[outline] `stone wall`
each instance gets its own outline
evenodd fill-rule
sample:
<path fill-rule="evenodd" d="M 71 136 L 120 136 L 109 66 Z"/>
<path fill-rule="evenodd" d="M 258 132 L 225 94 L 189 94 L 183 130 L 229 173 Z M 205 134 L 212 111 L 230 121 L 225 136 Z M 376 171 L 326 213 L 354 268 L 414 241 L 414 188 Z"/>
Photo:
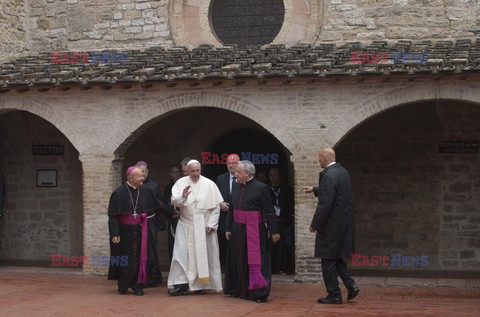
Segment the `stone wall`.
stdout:
<path fill-rule="evenodd" d="M 26 6 L 24 0 L 0 0 L 0 60 L 7 56 L 14 56 L 23 52 L 28 48 L 28 39 L 26 23 L 28 14 L 28 3 Z"/>
<path fill-rule="evenodd" d="M 0 45 L 0 58 L 29 50 L 34 52 L 57 50 L 91 50 L 109 48 L 134 48 L 164 45 L 198 45 L 204 43 L 219 45 L 211 29 L 208 17 L 209 0 L 174 2 L 170 0 L 151 1 L 147 0 L 121 0 L 117 1 L 97 0 L 0 0 L 0 36 L 5 39 Z M 376 40 L 472 38 L 480 35 L 480 4 L 475 1 L 415 0 L 332 0 L 328 1 L 312 0 L 293 0 L 285 2 L 286 13 L 284 25 L 274 42 L 292 45 L 298 42 L 318 43 L 325 42 L 366 41 Z"/>
<path fill-rule="evenodd" d="M 32 48 L 36 51 L 65 50 L 91 50 L 105 48 L 144 47 L 173 44 L 170 39 L 168 28 L 168 4 L 166 0 L 156 1 L 134 0 L 111 1 L 107 0 L 69 0 L 65 1 L 45 0 L 31 1 L 31 32 Z"/>
<path fill-rule="evenodd" d="M 91 50 L 109 48 L 133 48 L 163 45 L 198 45 L 203 43 L 220 44 L 211 31 L 208 15 L 209 0 L 178 2 L 166 0 L 155 1 L 143 0 L 122 0 L 114 2 L 107 0 L 30 0 L 26 1 L 1 0 L 0 23 L 0 35 L 8 40 L 1 43 L 0 58 L 29 50 L 36 52 L 56 50 Z M 353 0 L 307 1 L 292 0 L 285 2 L 286 11 L 285 24 L 280 33 L 274 42 L 292 45 L 298 42 L 333 42 L 411 39 L 435 39 L 468 38 L 476 37 L 480 32 L 479 19 L 480 5 L 477 1 L 413 0 Z"/>
<path fill-rule="evenodd" d="M 82 223 L 81 167 L 78 157 L 78 153 L 68 141 L 54 126 L 42 119 L 29 113 L 16 111 L 0 115 L 0 168 L 5 176 L 6 184 L 6 202 L 4 218 L 0 222 L 0 259 L 17 260 L 51 261 L 51 254 L 74 255 L 82 255 L 82 234 L 83 230 Z M 64 144 L 64 156 L 32 156 L 32 148 L 33 144 Z M 57 169 L 57 187 L 36 187 L 36 173 L 36 169 Z"/>
<path fill-rule="evenodd" d="M 322 30 L 318 41 L 354 41 L 394 39 L 435 39 L 466 38 L 477 37 L 480 33 L 479 16 L 480 4 L 476 1 L 419 0 L 330 0 L 326 6 Z"/>
<path fill-rule="evenodd" d="M 337 159 L 349 170 L 352 180 L 356 213 L 356 231 L 357 253 L 367 256 L 401 254 L 407 256 L 428 256 L 428 267 L 404 267 L 400 269 L 427 270 L 477 270 L 480 263 L 478 244 L 480 240 L 480 194 L 478 190 L 480 185 L 479 156 L 474 154 L 439 154 L 439 141 L 469 141 L 478 139 L 480 128 L 475 122 L 480 118 L 479 106 L 453 101 L 434 101 L 403 106 L 390 110 L 371 119 L 352 131 L 337 147 Z M 395 266 L 388 266 L 381 269 L 394 270 L 399 268 Z M 366 267 L 366 269 L 379 269 L 379 267 Z"/>

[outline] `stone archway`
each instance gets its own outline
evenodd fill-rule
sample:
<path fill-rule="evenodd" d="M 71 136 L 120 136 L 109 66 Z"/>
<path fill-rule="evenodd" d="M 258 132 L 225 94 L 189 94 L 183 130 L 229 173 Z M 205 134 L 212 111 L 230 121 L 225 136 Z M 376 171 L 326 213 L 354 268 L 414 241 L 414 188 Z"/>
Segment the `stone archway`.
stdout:
<path fill-rule="evenodd" d="M 77 150 L 57 127 L 36 115 L 25 111 L 12 110 L 0 112 L 0 169 L 5 177 L 6 198 L 5 215 L 0 224 L 0 240 L 3 262 L 19 265 L 51 265 L 53 253 L 69 257 L 83 255 L 82 204 L 82 168 Z M 33 151 L 33 145 L 53 145 L 63 150 L 62 155 L 38 155 L 43 153 Z M 41 182 L 41 172 L 53 172 L 56 178 Z"/>
<path fill-rule="evenodd" d="M 31 97 L 23 99 L 22 98 L 2 99 L 0 101 L 0 113 L 19 110 L 31 113 L 47 121 L 56 127 L 80 153 L 92 151 L 88 143 L 84 142 L 82 132 L 76 124 L 72 122 L 71 117 L 64 115 L 64 113 L 58 111 L 58 107 L 55 107 L 40 98 Z"/>
<path fill-rule="evenodd" d="M 169 171 L 171 166 L 178 165 L 183 158 L 187 156 L 202 161 L 202 152 L 212 152 L 224 148 L 214 146 L 218 139 L 240 129 L 247 129 L 252 130 L 254 134 L 258 134 L 258 139 L 267 140 L 271 143 L 275 142 L 279 145 L 273 149 L 269 143 L 263 150 L 271 149 L 277 151 L 284 151 L 277 157 L 288 161 L 281 164 L 285 169 L 287 176 L 291 165 L 288 150 L 282 147 L 281 143 L 266 129 L 252 120 L 235 112 L 217 107 L 190 107 L 164 113 L 159 117 L 151 120 L 155 121 L 145 123 L 146 127 L 139 127 L 133 134 L 136 138 L 124 140 L 130 145 L 123 144 L 118 147 L 117 154 L 124 157 L 121 170 L 141 160 L 148 162 L 150 178 L 158 183 L 163 191 L 169 180 Z M 166 230 L 159 233 L 158 249 L 161 264 L 164 269 L 168 268 L 167 245 Z M 215 181 L 217 174 L 226 172 L 226 168 L 223 164 L 218 170 L 204 164 L 205 175 Z M 259 145 L 251 150 L 261 154 Z M 250 150 L 243 147 L 237 149 L 240 155 L 242 151 Z M 249 139 L 253 144 L 256 140 Z"/>
<path fill-rule="evenodd" d="M 426 83 L 420 83 L 404 85 L 403 87 L 390 89 L 378 95 L 373 95 L 373 98 L 368 98 L 363 102 L 358 104 L 332 124 L 332 127 L 326 135 L 324 143 L 331 146 L 336 144 L 352 130 L 357 126 L 369 118 L 389 109 L 402 105 L 417 102 L 430 100 L 449 99 L 467 102 L 472 102 L 476 103 L 480 101 L 478 94 L 480 87 L 478 84 L 466 85 L 458 82 L 450 85 L 441 84 L 433 87 Z"/>
<path fill-rule="evenodd" d="M 129 119 L 129 124 L 122 126 L 117 129 L 111 131 L 109 135 L 105 138 L 109 141 L 105 146 L 106 152 L 122 153 L 141 135 L 151 126 L 163 119 L 164 116 L 171 112 L 179 111 L 193 107 L 209 107 L 227 110 L 241 115 L 249 119 L 263 127 L 279 140 L 283 145 L 291 151 L 295 148 L 299 147 L 302 140 L 294 137 L 284 126 L 278 125 L 272 114 L 262 108 L 260 104 L 254 104 L 236 97 L 214 93 L 201 92 L 197 94 L 189 94 L 179 93 L 160 100 L 158 103 L 156 100 L 149 100 L 147 104 L 142 105 L 144 109 L 140 112 L 134 109 L 131 113 L 126 115 Z M 199 124 L 195 120 L 191 124 Z"/>
<path fill-rule="evenodd" d="M 478 236 L 480 232 L 480 173 L 478 169 L 480 158 L 478 154 L 444 154 L 439 151 L 439 143 L 443 141 L 478 141 L 480 113 L 479 104 L 449 99 L 412 102 L 389 108 L 371 117 L 354 128 L 336 145 L 337 159 L 349 170 L 352 180 L 356 213 L 356 235 L 357 253 L 368 256 L 379 255 L 390 257 L 389 266 L 358 267 L 360 274 L 372 274 L 370 270 L 388 272 L 392 274 L 420 276 L 432 275 L 441 276 L 451 275 L 466 276 L 479 275 Z M 410 257 L 423 257 L 422 266 L 408 257 L 405 263 L 401 258 L 400 265 L 392 266 L 399 255 Z"/>

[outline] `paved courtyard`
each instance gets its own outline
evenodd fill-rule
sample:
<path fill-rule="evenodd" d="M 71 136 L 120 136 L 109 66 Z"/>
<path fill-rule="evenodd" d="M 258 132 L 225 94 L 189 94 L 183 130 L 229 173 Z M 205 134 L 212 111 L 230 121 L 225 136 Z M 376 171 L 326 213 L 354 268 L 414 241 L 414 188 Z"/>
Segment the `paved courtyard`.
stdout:
<path fill-rule="evenodd" d="M 480 280 L 448 279 L 422 279 L 370 277 L 360 277 L 356 279 L 361 289 L 361 293 L 354 301 L 338 305 L 321 305 L 316 303 L 317 298 L 325 296 L 323 284 L 305 284 L 293 283 L 292 278 L 284 275 L 276 276 L 268 303 L 260 303 L 230 298 L 220 294 L 196 295 L 173 297 L 169 296 L 165 285 L 145 290 L 145 296 L 141 297 L 134 296 L 131 292 L 126 295 L 117 295 L 115 282 L 106 280 L 105 276 L 86 276 L 77 271 L 67 269 L 0 267 L 0 316 L 163 316 L 190 316 L 194 317 L 209 316 L 250 316 L 426 316 L 479 316 L 480 306 Z"/>

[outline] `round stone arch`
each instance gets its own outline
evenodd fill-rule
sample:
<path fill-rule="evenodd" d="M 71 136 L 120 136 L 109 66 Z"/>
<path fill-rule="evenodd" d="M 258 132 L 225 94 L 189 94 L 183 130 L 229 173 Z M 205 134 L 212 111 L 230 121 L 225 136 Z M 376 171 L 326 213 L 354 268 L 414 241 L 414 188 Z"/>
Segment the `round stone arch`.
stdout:
<path fill-rule="evenodd" d="M 334 146 L 338 144 L 354 129 L 368 119 L 392 108 L 415 102 L 432 100 L 445 99 L 456 100 L 480 104 L 480 86 L 467 86 L 460 83 L 453 85 L 432 87 L 427 84 L 420 86 L 413 85 L 406 87 L 391 89 L 368 100 L 354 107 L 343 115 L 340 119 L 331 124 L 332 128 L 326 135 L 324 139 L 324 146 Z M 408 90 L 408 95 L 404 92 Z"/>
<path fill-rule="evenodd" d="M 7 99 L 0 101 L 0 113 L 11 111 L 25 111 L 36 115 L 50 123 L 54 126 L 68 139 L 78 152 L 88 151 L 88 148 L 85 148 L 85 142 L 82 142 L 81 131 L 77 131 L 75 123 L 69 121 L 51 106 L 34 98 L 27 99 Z"/>
<path fill-rule="evenodd" d="M 223 46 L 212 31 L 209 19 L 209 11 L 211 0 L 187 0 L 185 1 L 171 1 L 169 8 L 169 20 L 170 28 L 174 43 L 177 45 L 190 46 L 197 46 L 201 44 L 210 44 L 216 46 Z M 291 1 L 284 1 L 285 11 L 284 23 L 280 31 L 271 44 L 284 44 L 291 46 L 300 42 L 314 43 L 321 31 L 324 9 L 324 1 L 320 0 L 293 0 Z"/>
<path fill-rule="evenodd" d="M 130 117 L 128 124 L 121 125 L 122 128 L 112 132 L 112 136 L 109 142 L 106 146 L 108 151 L 114 152 L 118 155 L 122 155 L 131 144 L 152 125 L 163 119 L 165 114 L 175 111 L 187 110 L 193 107 L 209 107 L 218 108 L 231 111 L 246 117 L 262 126 L 281 142 L 291 153 L 300 146 L 301 141 L 292 136 L 289 131 L 276 121 L 272 120 L 272 116 L 265 112 L 261 107 L 227 95 L 207 93 L 204 92 L 197 95 L 191 95 L 187 96 L 182 94 L 172 96 L 163 100 L 159 103 L 152 101 L 145 105 L 144 110 L 139 114 L 125 117 Z"/>

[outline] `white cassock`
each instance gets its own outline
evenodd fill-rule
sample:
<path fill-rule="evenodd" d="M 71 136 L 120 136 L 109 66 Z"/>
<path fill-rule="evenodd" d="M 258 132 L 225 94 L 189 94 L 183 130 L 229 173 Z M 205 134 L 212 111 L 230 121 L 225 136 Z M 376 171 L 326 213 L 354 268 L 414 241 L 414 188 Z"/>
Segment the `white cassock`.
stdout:
<path fill-rule="evenodd" d="M 174 249 L 168 279 L 168 287 L 172 288 L 176 284 L 188 284 L 191 291 L 206 289 L 222 290 L 221 268 L 220 266 L 218 240 L 216 230 L 206 234 L 207 227 L 217 230 L 220 211 L 219 203 L 223 201 L 221 193 L 215 183 L 202 175 L 195 184 L 188 175 L 179 179 L 172 188 L 172 205 L 180 208 L 180 216 L 176 227 Z M 186 200 L 182 196 L 184 187 L 191 186 L 189 195 Z"/>

